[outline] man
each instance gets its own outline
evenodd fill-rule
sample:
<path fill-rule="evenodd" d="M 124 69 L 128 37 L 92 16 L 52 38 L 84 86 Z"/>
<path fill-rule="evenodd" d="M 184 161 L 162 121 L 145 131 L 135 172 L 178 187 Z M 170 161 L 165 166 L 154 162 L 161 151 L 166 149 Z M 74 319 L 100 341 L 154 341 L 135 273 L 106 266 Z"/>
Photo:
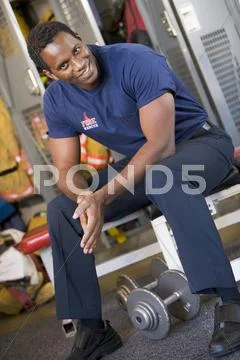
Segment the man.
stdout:
<path fill-rule="evenodd" d="M 96 359 L 110 353 L 121 346 L 121 340 L 108 322 L 103 322 L 101 315 L 101 301 L 92 253 L 101 232 L 103 222 L 123 216 L 152 203 L 161 210 L 172 227 L 183 266 L 193 293 L 211 293 L 220 296 L 216 308 L 214 333 L 210 345 L 210 354 L 217 357 L 230 353 L 240 348 L 240 297 L 229 261 L 226 256 L 217 231 L 206 204 L 204 197 L 224 179 L 232 168 L 233 146 L 230 139 L 224 132 L 208 122 L 206 112 L 167 64 L 163 56 L 147 47 L 135 44 L 122 44 L 106 46 L 84 45 L 80 37 L 65 25 L 58 22 L 39 25 L 31 31 L 28 42 L 29 53 L 38 68 L 54 81 L 47 90 L 44 97 L 44 111 L 48 125 L 50 150 L 54 164 L 60 172 L 58 186 L 64 194 L 49 204 L 48 211 L 48 221 L 53 250 L 56 294 L 57 314 L 60 319 L 69 318 L 80 320 L 75 343 L 69 359 Z M 78 195 L 67 186 L 66 176 L 69 170 L 79 162 L 79 133 L 83 133 L 127 156 L 114 166 L 119 173 L 109 178 L 106 171 L 100 172 L 100 183 L 97 191 L 86 190 L 87 184 L 79 173 L 75 174 L 74 185 L 78 190 Z M 191 191 L 198 191 L 199 181 L 183 174 L 182 165 L 194 166 L 201 165 L 194 173 L 204 179 L 205 189 L 192 196 Z M 172 173 L 173 185 L 166 192 L 157 191 L 166 185 L 166 171 L 152 171 L 149 178 L 149 166 L 155 164 L 162 165 Z M 121 185 L 121 177 L 128 178 L 128 184 L 135 184 L 134 196 Z M 183 191 L 182 183 L 187 184 L 189 191 Z M 134 165 L 134 172 L 127 170 L 133 168 L 126 165 Z"/>

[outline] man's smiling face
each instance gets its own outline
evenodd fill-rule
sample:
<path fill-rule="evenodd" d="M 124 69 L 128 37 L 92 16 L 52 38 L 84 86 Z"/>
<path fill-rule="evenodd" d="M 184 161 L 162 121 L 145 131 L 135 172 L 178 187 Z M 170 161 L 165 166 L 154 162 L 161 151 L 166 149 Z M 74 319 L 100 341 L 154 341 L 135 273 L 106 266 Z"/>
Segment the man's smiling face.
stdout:
<path fill-rule="evenodd" d="M 88 90 L 93 88 L 96 86 L 99 76 L 99 69 L 95 58 L 90 50 L 85 46 L 80 38 L 75 37 L 68 33 L 64 32 L 59 32 L 54 38 L 52 42 L 47 45 L 41 52 L 40 55 L 44 62 L 48 66 L 50 70 L 44 70 L 44 73 L 51 78 L 55 80 L 62 80 L 79 85 L 81 87 Z"/>

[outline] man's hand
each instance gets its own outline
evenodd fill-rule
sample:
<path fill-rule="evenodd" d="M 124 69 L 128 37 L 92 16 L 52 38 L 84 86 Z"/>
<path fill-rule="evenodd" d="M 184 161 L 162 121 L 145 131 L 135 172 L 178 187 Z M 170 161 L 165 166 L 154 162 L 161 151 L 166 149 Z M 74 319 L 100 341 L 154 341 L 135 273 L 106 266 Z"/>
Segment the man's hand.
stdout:
<path fill-rule="evenodd" d="M 96 192 L 78 196 L 77 201 L 78 205 L 73 215 L 73 219 L 79 218 L 84 232 L 81 242 L 81 246 L 85 254 L 92 253 L 93 249 L 94 249 L 99 238 L 101 233 L 104 220 L 104 202 L 100 191 Z"/>

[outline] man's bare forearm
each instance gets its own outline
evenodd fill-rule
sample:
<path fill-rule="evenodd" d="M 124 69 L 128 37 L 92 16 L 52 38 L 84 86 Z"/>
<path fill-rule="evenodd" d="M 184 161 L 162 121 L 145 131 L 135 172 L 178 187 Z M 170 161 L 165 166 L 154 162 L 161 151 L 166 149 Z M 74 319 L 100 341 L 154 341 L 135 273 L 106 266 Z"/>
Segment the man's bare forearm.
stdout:
<path fill-rule="evenodd" d="M 88 185 L 86 181 L 83 176 L 79 172 L 75 174 L 73 178 L 69 178 L 68 182 L 67 179 L 67 175 L 68 171 L 60 171 L 60 174 L 58 184 L 59 189 L 68 197 L 73 201 L 77 201 L 77 197 L 82 194 L 86 192 L 83 191 L 88 188 Z"/>
<path fill-rule="evenodd" d="M 144 177 L 146 173 L 146 166 L 150 166 L 174 154 L 175 152 L 175 145 L 171 144 L 166 147 L 153 146 L 155 145 L 150 142 L 146 142 L 133 157 L 125 168 L 106 185 L 100 189 L 101 195 L 103 197 L 105 204 L 109 204 L 122 193 L 126 191 L 126 189 L 119 181 L 121 177 L 128 179 L 128 185 L 139 183 Z M 128 167 L 129 165 L 133 165 L 133 174 L 129 176 Z M 111 186 L 112 184 L 114 188 L 114 194 L 109 194 L 108 190 Z"/>

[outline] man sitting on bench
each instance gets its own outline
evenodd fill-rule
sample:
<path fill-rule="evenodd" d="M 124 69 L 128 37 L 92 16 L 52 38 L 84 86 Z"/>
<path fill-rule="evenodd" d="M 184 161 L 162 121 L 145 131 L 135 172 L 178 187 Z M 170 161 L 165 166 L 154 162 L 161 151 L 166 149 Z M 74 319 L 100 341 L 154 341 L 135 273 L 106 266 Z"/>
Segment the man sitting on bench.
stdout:
<path fill-rule="evenodd" d="M 204 198 L 225 178 L 232 168 L 234 149 L 230 138 L 224 131 L 209 123 L 206 112 L 179 78 L 169 67 L 164 56 L 148 47 L 136 44 L 117 44 L 105 46 L 85 45 L 79 36 L 64 24 L 56 22 L 37 25 L 30 34 L 28 41 L 29 54 L 38 68 L 54 81 L 47 89 L 44 98 L 44 110 L 49 130 L 49 143 L 53 162 L 59 171 L 60 176 L 58 185 L 64 194 L 51 202 L 48 208 L 48 224 L 52 241 L 56 292 L 57 315 L 61 319 L 80 319 L 79 326 L 74 346 L 69 359 L 97 359 L 112 352 L 121 346 L 121 339 L 109 323 L 102 320 L 100 292 L 92 253 L 101 232 L 103 223 L 128 214 L 151 203 L 161 210 L 172 228 L 183 267 L 193 293 L 218 295 L 215 318 L 216 323 L 209 348 L 211 355 L 218 357 L 232 352 L 240 348 L 240 297 L 230 264 Z M 79 173 L 74 176 L 74 187 L 79 189 L 77 194 L 67 187 L 66 175 L 73 166 L 79 164 L 79 136 L 80 132 L 125 155 L 125 159 L 115 164 L 118 174 L 111 172 L 112 178 L 108 177 L 107 171 L 101 172 L 99 185 L 96 191 L 83 190 L 88 186 Z M 134 184 L 134 195 L 121 184 L 122 178 L 128 178 L 128 184 Z"/>

